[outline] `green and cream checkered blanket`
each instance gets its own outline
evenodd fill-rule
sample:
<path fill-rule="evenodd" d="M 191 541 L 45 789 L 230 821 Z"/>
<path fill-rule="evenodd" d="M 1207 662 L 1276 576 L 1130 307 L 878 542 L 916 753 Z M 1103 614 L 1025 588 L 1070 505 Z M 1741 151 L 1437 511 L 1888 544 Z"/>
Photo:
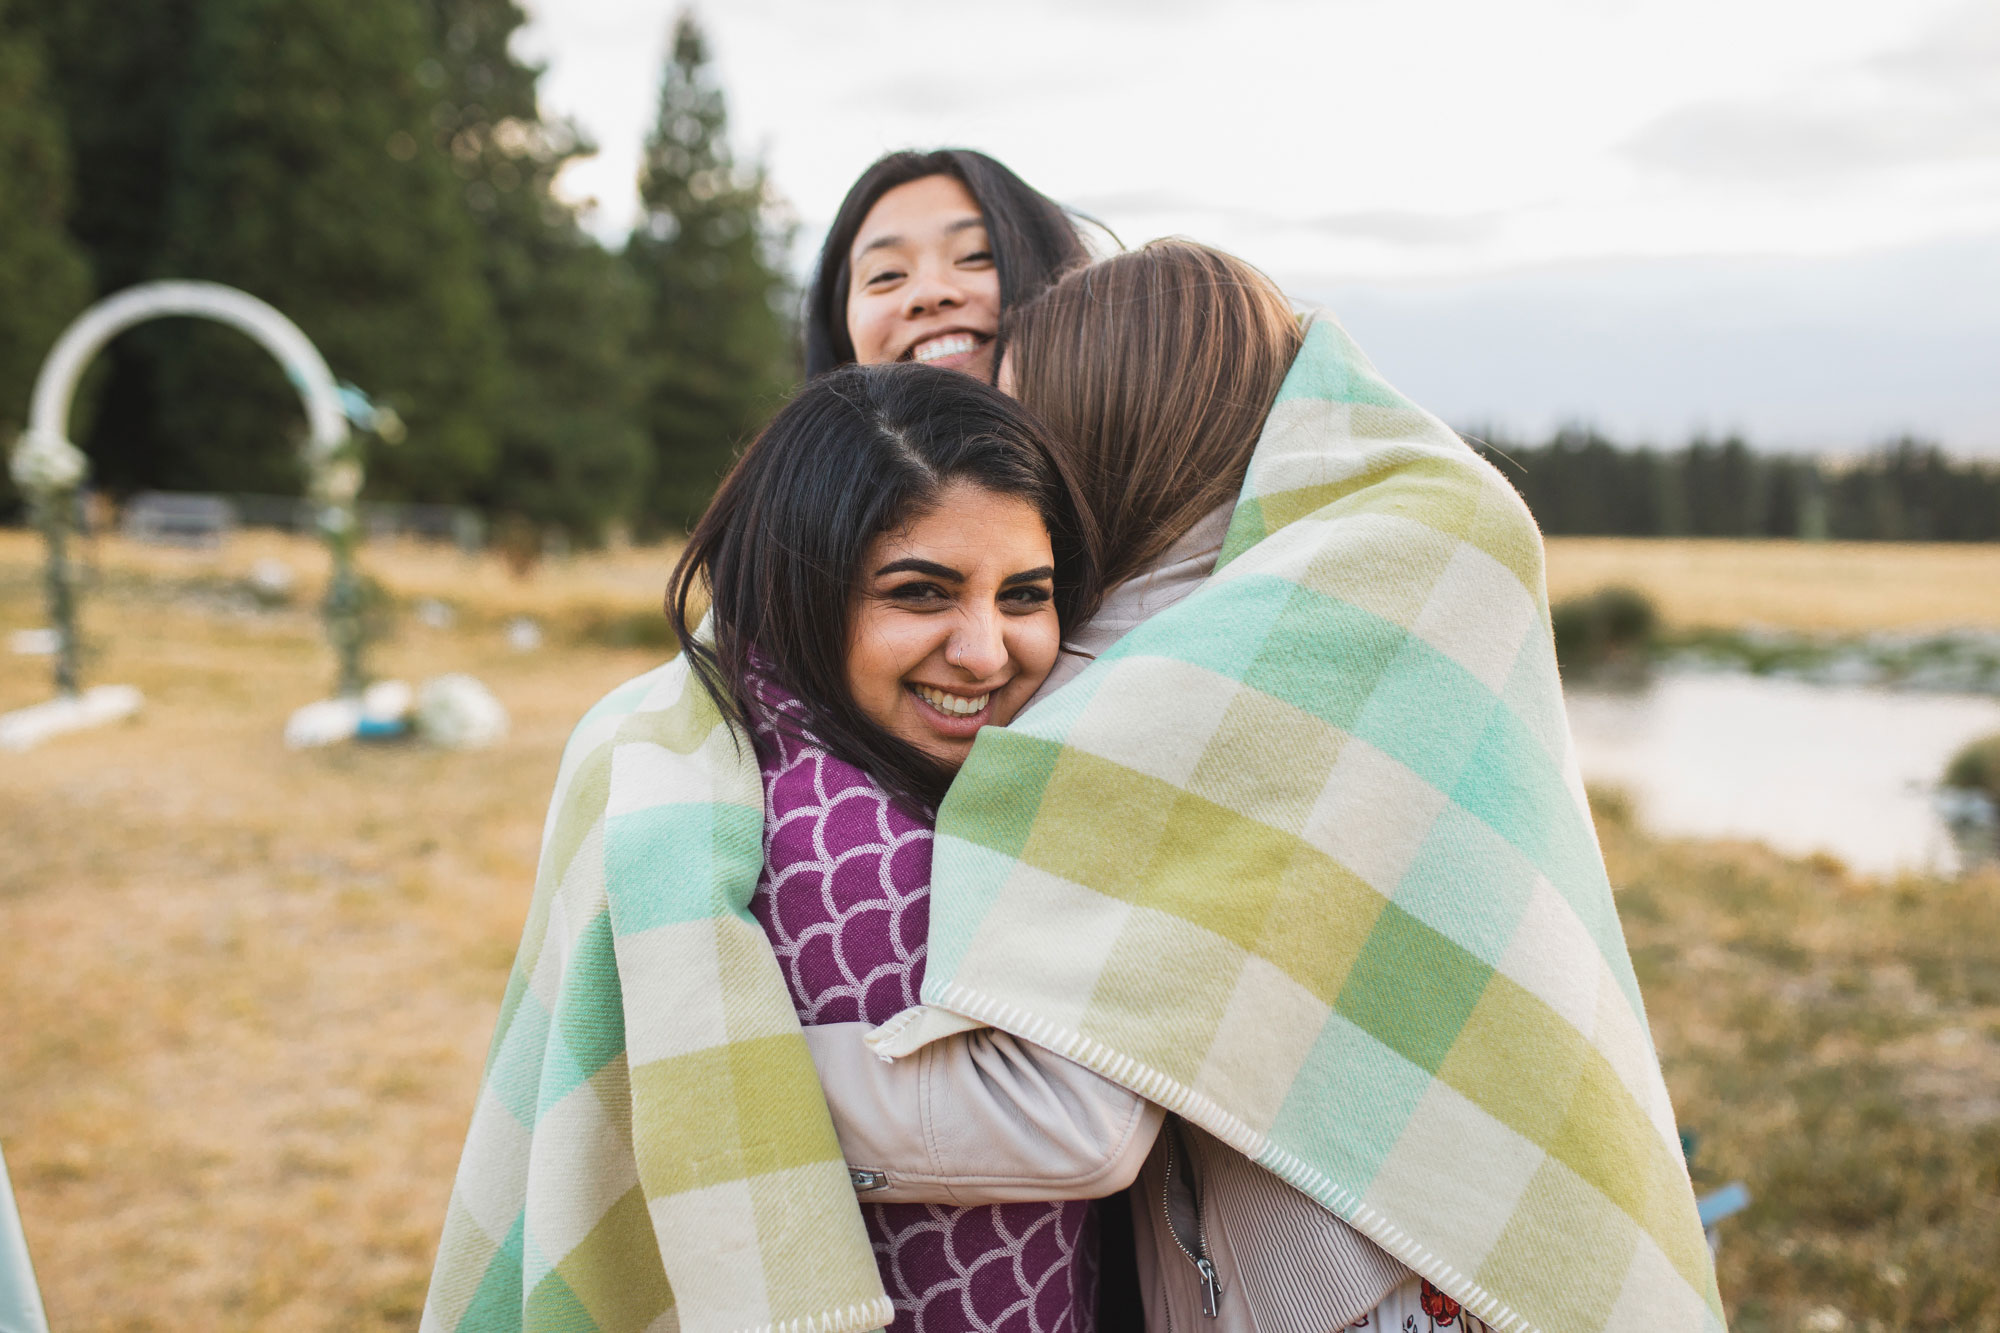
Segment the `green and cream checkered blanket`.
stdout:
<path fill-rule="evenodd" d="M 1660 1075 L 1575 772 L 1550 646 L 1538 534 L 1511 490 L 1441 425 L 1387 388 L 1330 319 L 1314 321 L 1259 446 L 1217 577 L 1007 730 L 983 732 L 939 825 L 927 1001 L 881 1040 L 885 1051 L 979 1019 L 1059 1049 L 1186 1115 L 1306 1190 L 1507 1333 L 1720 1329 L 1720 1307 Z M 527 926 L 488 1058 L 423 1320 L 423 1331 L 869 1330 L 891 1318 L 807 1050 L 774 957 L 747 907 L 760 867 L 762 792 L 755 758 L 677 661 L 616 690 L 588 714 L 565 750 Z"/>
<path fill-rule="evenodd" d="M 940 813 L 925 1004 L 980 1020 L 1071 1056 L 1199 1124 L 1320 1201 L 1501 1331 L 1721 1330 L 1723 1314 L 1666 1092 L 1573 758 L 1551 642 L 1539 533 L 1513 490 L 1442 424 L 1388 388 L 1335 322 L 1316 318 L 1263 432 L 1214 577 L 1190 598 L 1146 623 L 1009 728 L 984 730 Z M 875 1037 L 885 1054 L 909 1050 L 950 1026 L 917 1009 Z"/>
<path fill-rule="evenodd" d="M 616 689 L 587 714 L 567 745 L 545 834 L 534 897 L 478 1096 L 421 1327 L 423 1332 L 700 1333 L 842 1333 L 884 1327 L 892 1316 L 807 1047 L 775 957 L 747 906 L 762 865 L 763 792 L 756 757 L 678 660 Z"/>

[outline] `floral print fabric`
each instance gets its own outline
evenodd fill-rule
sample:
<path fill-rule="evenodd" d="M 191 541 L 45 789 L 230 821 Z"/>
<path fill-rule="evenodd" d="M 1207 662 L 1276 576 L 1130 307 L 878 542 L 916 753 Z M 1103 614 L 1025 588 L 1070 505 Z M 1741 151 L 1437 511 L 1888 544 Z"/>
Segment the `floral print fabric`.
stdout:
<path fill-rule="evenodd" d="M 1369 1330 L 1373 1333 L 1490 1333 L 1489 1325 L 1464 1312 L 1458 1302 L 1445 1295 L 1426 1280 L 1414 1277 L 1390 1293 L 1375 1310 L 1354 1321 L 1348 1328 Z"/>

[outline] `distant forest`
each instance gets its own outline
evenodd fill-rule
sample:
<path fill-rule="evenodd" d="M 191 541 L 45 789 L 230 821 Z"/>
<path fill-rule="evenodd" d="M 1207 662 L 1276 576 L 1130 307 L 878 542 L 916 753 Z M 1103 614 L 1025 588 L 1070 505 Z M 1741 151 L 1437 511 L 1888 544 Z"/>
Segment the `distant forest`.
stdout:
<path fill-rule="evenodd" d="M 785 269 L 795 223 L 758 164 L 731 151 L 724 93 L 697 24 L 683 13 L 662 59 L 657 108 L 640 175 L 642 214 L 620 247 L 607 250 L 552 187 L 565 164 L 590 150 L 576 126 L 541 114 L 537 68 L 512 49 L 526 12 L 511 0 L 0 0 L 0 452 L 23 424 L 35 373 L 56 335 L 93 300 L 149 278 L 207 278 L 267 298 L 307 330 L 333 368 L 408 422 L 407 439 L 370 448 L 364 500 L 465 504 L 510 525 L 591 541 L 620 526 L 648 535 L 677 530 L 698 514 L 731 458 L 798 382 L 797 296 Z M 1984 541 L 2000 539 L 2000 465 L 1950 460 L 1937 446 L 1906 439 L 1858 461 L 1761 454 L 1735 438 L 1672 450 L 1628 449 L 1574 430 L 1543 444 L 1480 443 L 1552 534 Z M 151 488 L 295 496 L 302 488 L 297 397 L 274 362 L 233 330 L 185 322 L 140 328 L 114 342 L 83 384 L 71 426 L 99 489 L 117 498 Z M 23 512 L 0 467 L 0 522 Z"/>
<path fill-rule="evenodd" d="M 1768 537 L 1822 540 L 1974 542 L 2000 540 L 2000 464 L 1953 459 L 1935 444 L 1905 437 L 1857 459 L 1835 459 L 1755 452 L 1742 439 L 1697 440 L 1680 449 L 1622 448 L 1592 432 L 1569 429 L 1540 446 L 1466 436 L 1518 489 L 1546 534 L 1569 536 Z"/>
<path fill-rule="evenodd" d="M 471 505 L 503 520 L 590 541 L 618 523 L 647 533 L 678 528 L 699 512 L 732 456 L 797 382 L 795 296 L 784 268 L 793 224 L 758 163 L 732 154 L 723 91 L 697 24 L 683 13 L 663 54 L 657 107 L 639 179 L 643 213 L 620 247 L 607 250 L 552 187 L 564 165 L 591 150 L 577 127 L 540 111 L 537 68 L 513 50 L 526 12 L 512 0 L 0 0 L 0 452 L 24 423 L 34 374 L 57 334 L 93 300 L 150 278 L 202 278 L 237 286 L 278 306 L 315 341 L 333 369 L 404 419 L 407 438 L 370 447 L 364 500 Z M 137 329 L 113 343 L 82 387 L 71 427 L 99 489 L 117 498 L 148 489 L 298 495 L 300 406 L 277 363 L 231 328 L 176 320 Z M 0 467 L 0 521 L 21 509 Z"/>

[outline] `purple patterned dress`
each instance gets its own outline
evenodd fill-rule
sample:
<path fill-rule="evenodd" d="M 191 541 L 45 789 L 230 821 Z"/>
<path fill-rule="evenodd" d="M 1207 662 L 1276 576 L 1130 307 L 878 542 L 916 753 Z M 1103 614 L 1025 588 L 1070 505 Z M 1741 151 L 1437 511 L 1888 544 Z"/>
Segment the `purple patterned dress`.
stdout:
<path fill-rule="evenodd" d="M 932 843 L 932 828 L 902 811 L 867 774 L 777 727 L 769 716 L 759 719 L 756 739 L 766 797 L 765 866 L 750 905 L 774 947 L 803 1023 L 882 1022 L 916 1003 L 924 969 Z M 897 1312 L 891 1333 L 1094 1333 L 1096 1214 L 1088 1201 L 969 1206 L 864 1203 L 862 1211 L 883 1279 Z M 800 704 L 762 683 L 758 695 L 767 708 L 797 718 Z"/>

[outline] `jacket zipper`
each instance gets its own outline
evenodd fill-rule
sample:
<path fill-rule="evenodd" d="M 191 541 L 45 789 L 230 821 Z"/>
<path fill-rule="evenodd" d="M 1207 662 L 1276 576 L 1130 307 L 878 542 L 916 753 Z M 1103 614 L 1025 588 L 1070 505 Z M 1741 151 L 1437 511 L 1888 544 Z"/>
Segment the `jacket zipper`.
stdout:
<path fill-rule="evenodd" d="M 1201 1283 L 1205 1315 L 1210 1319 L 1219 1318 L 1219 1306 L 1222 1290 L 1217 1272 L 1208 1256 L 1205 1217 L 1202 1211 L 1199 1196 L 1194 1189 L 1192 1175 L 1189 1180 L 1189 1194 L 1193 1201 L 1196 1221 L 1196 1248 L 1191 1251 L 1174 1224 L 1171 1207 L 1171 1197 L 1173 1173 L 1181 1145 L 1178 1128 L 1170 1123 L 1168 1130 L 1167 1154 L 1162 1193 L 1162 1216 L 1168 1232 L 1177 1246 L 1197 1270 Z"/>

